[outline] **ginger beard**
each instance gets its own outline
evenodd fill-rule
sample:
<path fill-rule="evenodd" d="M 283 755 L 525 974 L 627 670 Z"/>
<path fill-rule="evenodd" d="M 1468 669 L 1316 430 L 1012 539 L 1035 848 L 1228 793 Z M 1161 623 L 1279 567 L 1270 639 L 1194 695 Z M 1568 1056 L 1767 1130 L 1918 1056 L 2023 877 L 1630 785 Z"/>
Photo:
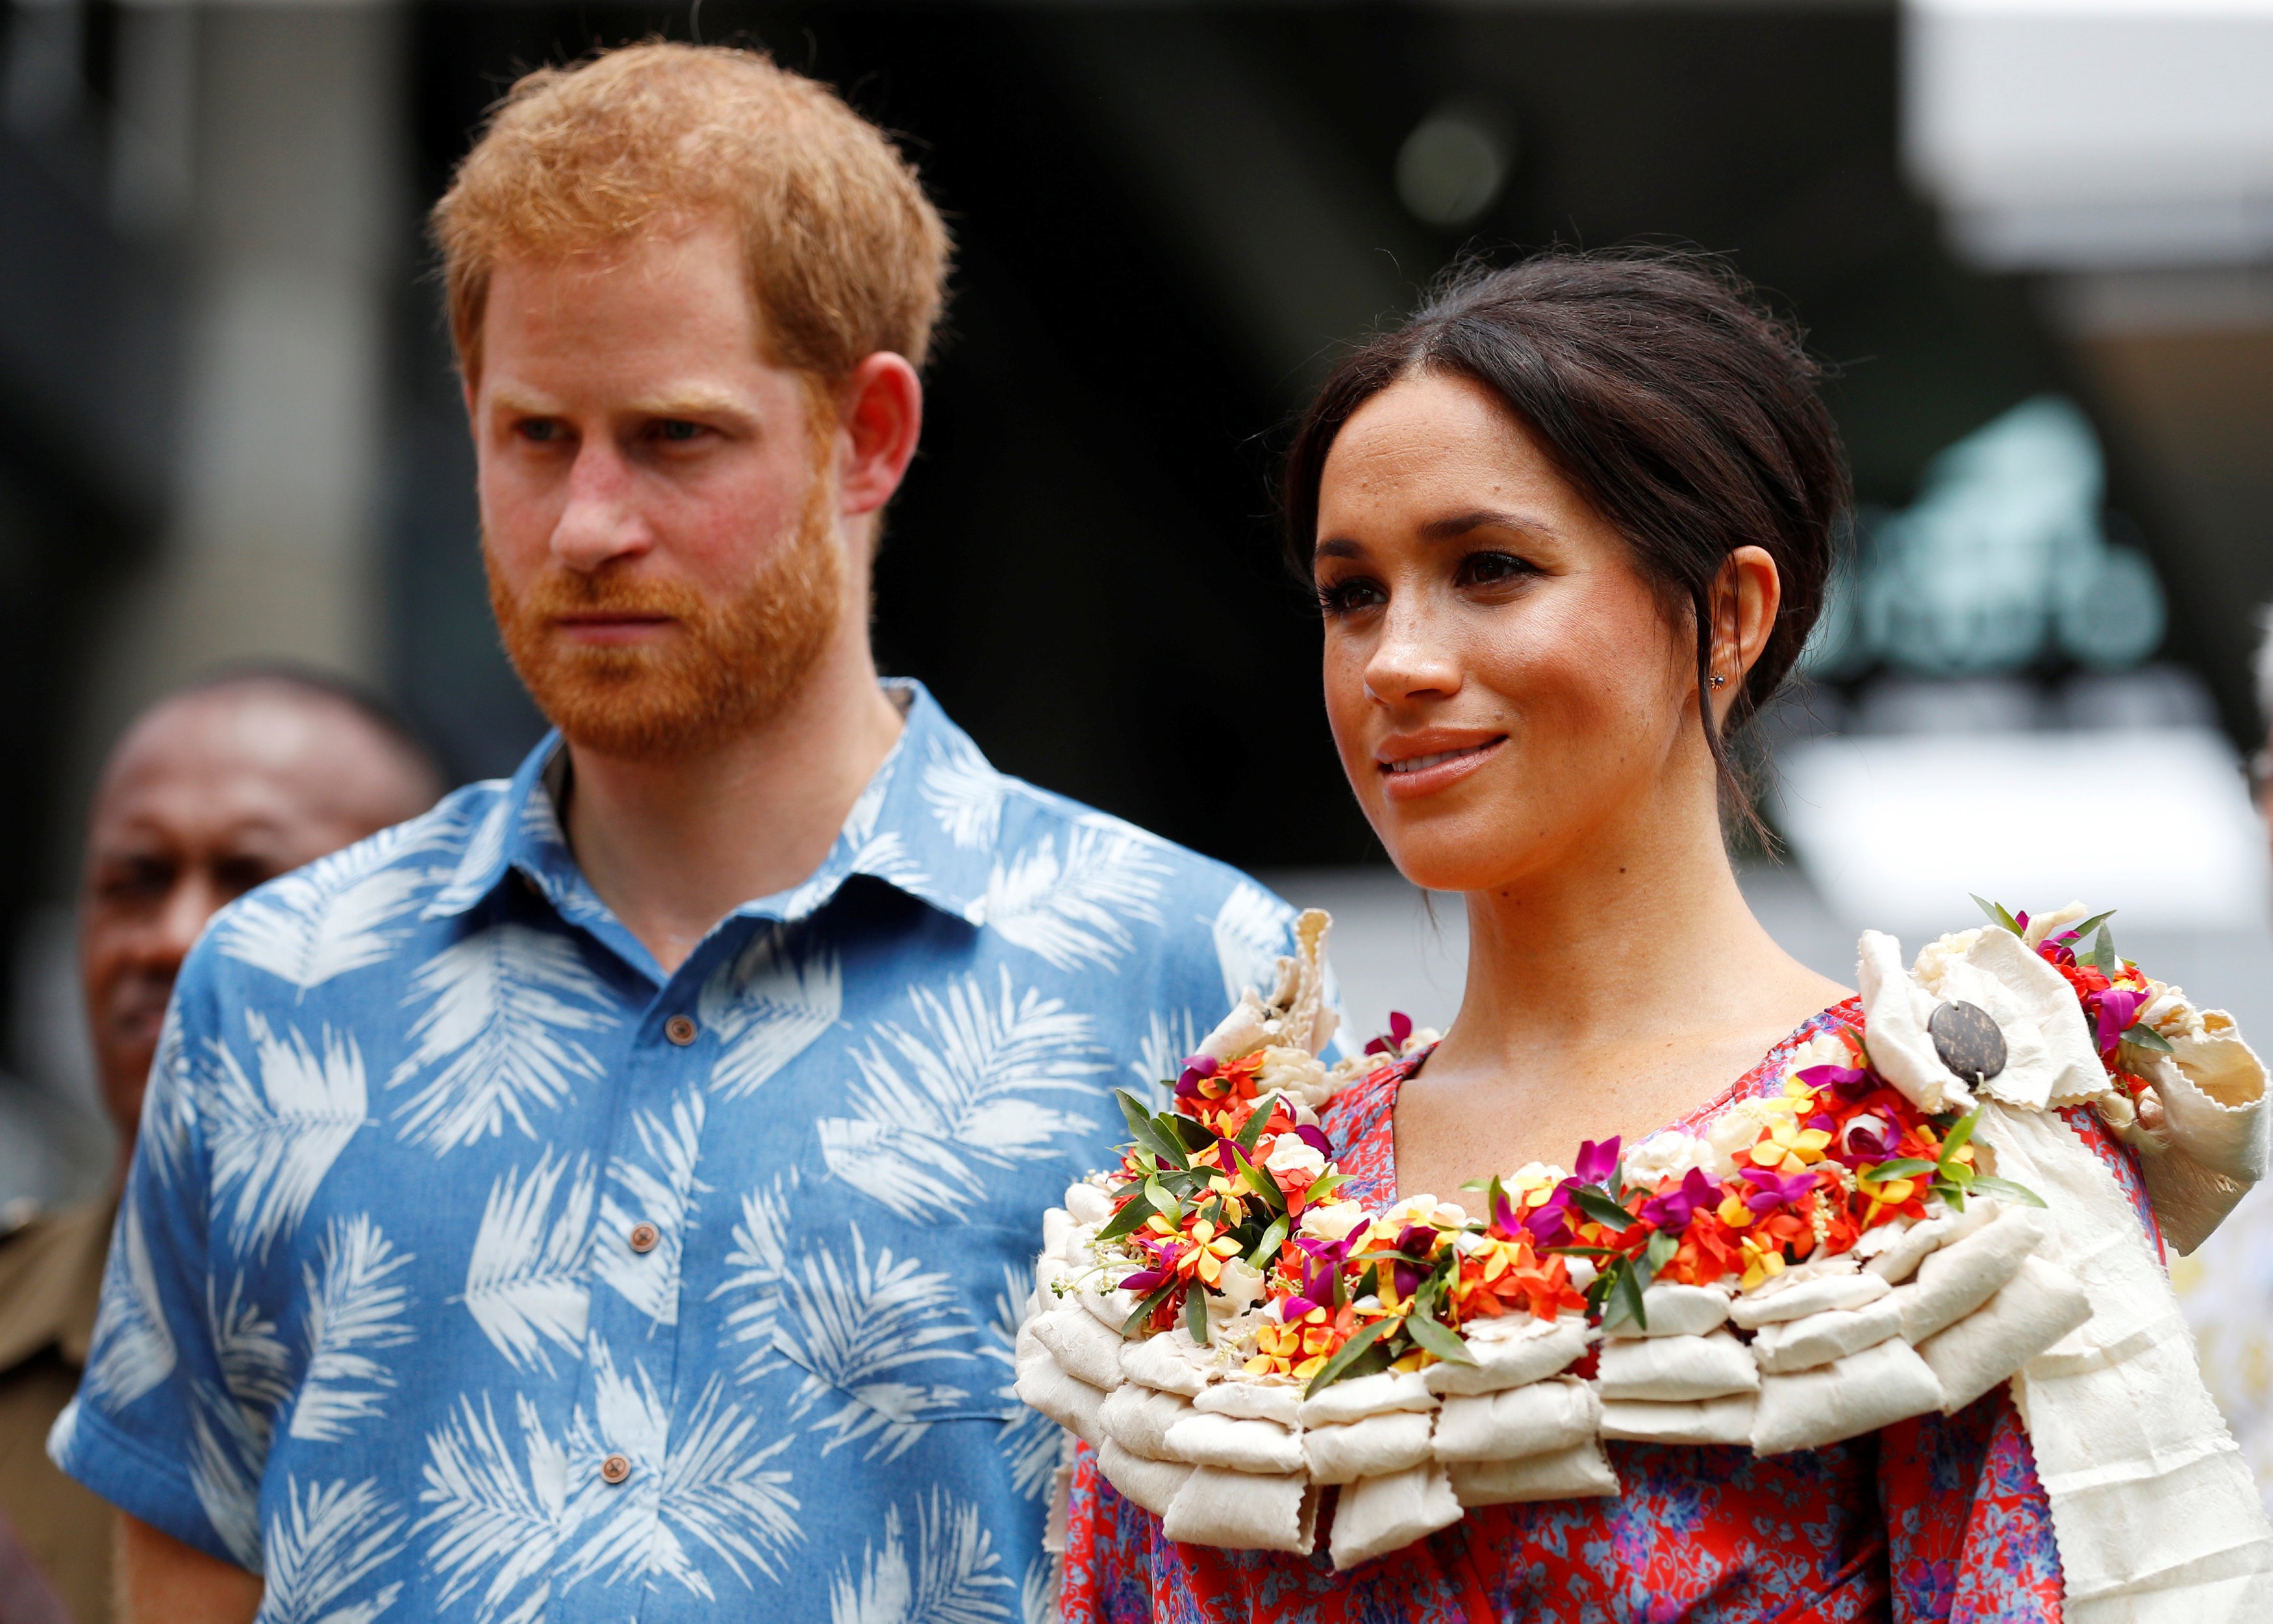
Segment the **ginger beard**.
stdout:
<path fill-rule="evenodd" d="M 798 520 L 740 594 L 720 602 L 681 581 L 637 581 L 604 570 L 589 575 L 551 565 L 516 594 L 484 546 L 491 602 L 510 660 L 540 709 L 571 742 L 604 755 L 652 760 L 697 752 L 778 715 L 818 662 L 838 625 L 846 567 L 834 527 L 835 488 L 820 466 Z M 553 622 L 560 614 L 596 612 L 670 615 L 684 634 L 649 647 L 576 646 L 556 633 Z"/>

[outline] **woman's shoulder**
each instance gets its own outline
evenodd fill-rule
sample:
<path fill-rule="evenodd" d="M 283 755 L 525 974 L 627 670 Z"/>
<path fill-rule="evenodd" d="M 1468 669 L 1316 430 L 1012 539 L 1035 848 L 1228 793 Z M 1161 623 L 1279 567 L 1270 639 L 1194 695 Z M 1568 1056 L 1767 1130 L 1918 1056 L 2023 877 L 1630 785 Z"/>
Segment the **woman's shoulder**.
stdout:
<path fill-rule="evenodd" d="M 1851 995 L 1811 1016 L 1770 1048 L 1755 1066 L 1718 1095 L 1668 1125 L 1668 1129 L 1697 1134 L 1743 1100 L 1782 1093 L 1785 1079 L 1794 1072 L 1816 1065 L 1850 1065 L 1865 1025 L 1860 996 Z"/>

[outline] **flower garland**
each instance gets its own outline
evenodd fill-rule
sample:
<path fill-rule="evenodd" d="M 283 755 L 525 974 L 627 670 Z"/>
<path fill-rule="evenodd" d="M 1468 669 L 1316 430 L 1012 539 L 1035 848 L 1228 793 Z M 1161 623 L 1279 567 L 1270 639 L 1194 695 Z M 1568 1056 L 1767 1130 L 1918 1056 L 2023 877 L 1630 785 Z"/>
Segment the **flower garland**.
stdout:
<path fill-rule="evenodd" d="M 1113 1207 L 1089 1242 L 1099 1276 L 1129 1299 L 1121 1335 L 1139 1338 L 1182 1327 L 1195 1344 L 1226 1349 L 1244 1377 L 1301 1381 L 1310 1396 L 1347 1377 L 1472 1359 L 1463 1335 L 1485 1320 L 1583 1312 L 1594 1325 L 1647 1328 L 1647 1291 L 1656 1283 L 1750 1291 L 1809 1262 L 1883 1248 L 1902 1229 L 1980 1194 L 2042 1207 L 2036 1194 L 1984 1169 L 1972 1135 L 1980 1111 L 1924 1111 L 1873 1068 L 1865 1040 L 1844 1030 L 1814 1037 L 1794 1055 L 1778 1094 L 1739 1102 L 1699 1136 L 1661 1132 L 1627 1154 L 1617 1139 L 1583 1143 L 1570 1171 L 1538 1164 L 1474 1184 L 1485 1216 L 1423 1196 L 1373 1215 L 1335 1195 L 1344 1179 L 1314 1111 L 1336 1091 L 1435 1041 L 1396 1014 L 1388 1035 L 1330 1072 L 1307 1054 L 1280 1047 L 1188 1060 L 1162 1112 L 1117 1091 L 1132 1136 L 1116 1171 L 1092 1178 Z M 2119 1063 L 2124 1044 L 2169 1053 L 2170 1044 L 2139 1018 L 2157 992 L 2135 966 L 2116 955 L 2104 913 L 2029 945 L 2070 984 L 2117 1096 L 2136 1097 L 2148 1083 Z M 2028 941 L 2029 918 L 1983 902 L 1993 924 Z"/>

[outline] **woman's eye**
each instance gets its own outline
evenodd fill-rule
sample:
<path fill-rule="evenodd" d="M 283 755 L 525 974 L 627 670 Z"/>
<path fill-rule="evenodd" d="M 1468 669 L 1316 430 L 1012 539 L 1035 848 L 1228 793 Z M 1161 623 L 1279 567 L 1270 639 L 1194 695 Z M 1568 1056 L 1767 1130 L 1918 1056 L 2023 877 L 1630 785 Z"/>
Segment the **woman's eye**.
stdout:
<path fill-rule="evenodd" d="M 1519 558 L 1501 552 L 1481 552 L 1469 556 L 1462 561 L 1458 573 L 1459 584 L 1471 586 L 1494 586 L 1508 584 L 1534 573 L 1532 566 Z"/>
<path fill-rule="evenodd" d="M 1329 617 L 1345 616 L 1379 605 L 1386 601 L 1386 595 L 1376 582 L 1362 577 L 1343 580 L 1318 582 L 1317 589 L 1321 610 Z"/>

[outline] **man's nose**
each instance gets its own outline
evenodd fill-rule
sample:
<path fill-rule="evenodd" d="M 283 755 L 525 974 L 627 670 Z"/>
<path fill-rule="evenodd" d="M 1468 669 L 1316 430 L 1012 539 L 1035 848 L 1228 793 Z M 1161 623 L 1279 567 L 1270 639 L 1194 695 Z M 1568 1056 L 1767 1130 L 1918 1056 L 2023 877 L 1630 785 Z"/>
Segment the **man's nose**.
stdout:
<path fill-rule="evenodd" d="M 607 435 L 589 434 L 581 442 L 569 476 L 568 498 L 553 533 L 551 551 L 564 566 L 581 573 L 595 572 L 612 562 L 647 550 L 652 537 L 636 506 L 632 472 L 618 447 Z"/>
<path fill-rule="evenodd" d="M 152 918 L 152 928 L 141 937 L 139 955 L 146 968 L 161 969 L 169 974 L 176 970 L 206 924 L 229 898 L 209 876 L 192 869 L 177 879 Z"/>

